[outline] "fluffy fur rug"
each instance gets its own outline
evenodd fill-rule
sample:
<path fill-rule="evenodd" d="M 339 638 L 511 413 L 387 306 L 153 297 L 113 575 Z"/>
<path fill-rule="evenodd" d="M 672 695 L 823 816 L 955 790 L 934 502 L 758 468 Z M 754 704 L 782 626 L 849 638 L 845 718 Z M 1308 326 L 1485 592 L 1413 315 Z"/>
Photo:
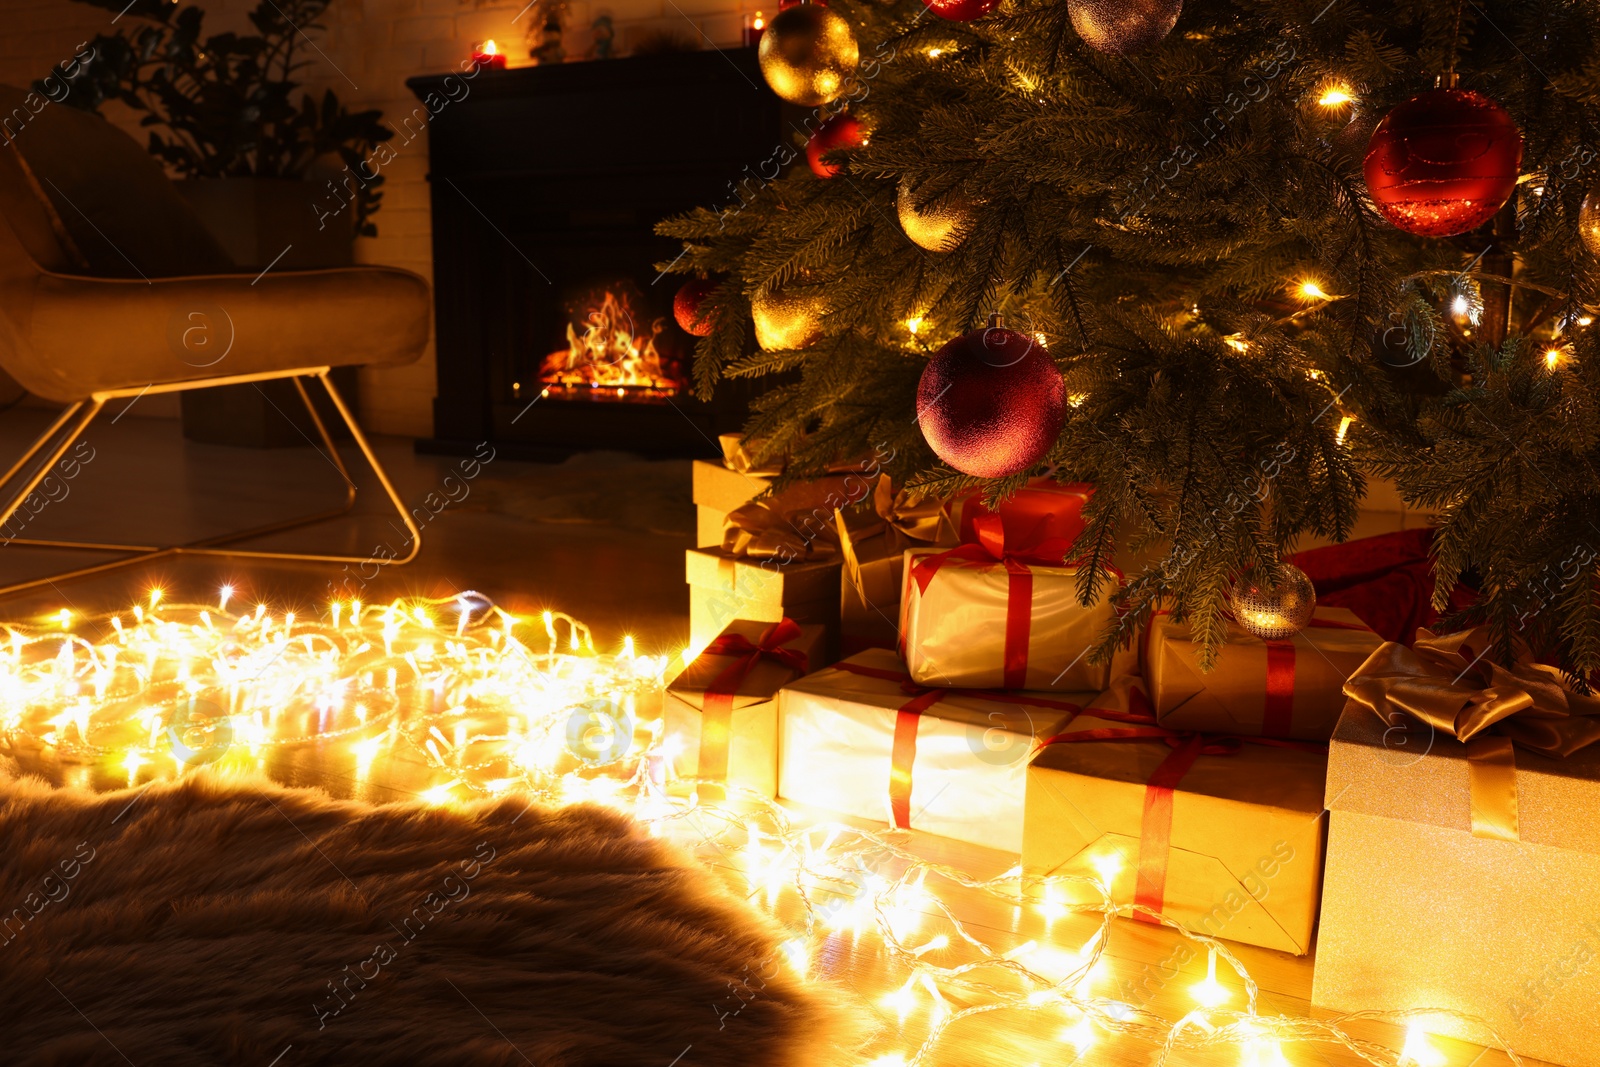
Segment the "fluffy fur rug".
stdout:
<path fill-rule="evenodd" d="M 547 811 L 513 799 L 456 810 L 334 802 L 319 792 L 198 774 L 113 795 L 56 789 L 0 772 L 0 1060 L 13 1065 L 243 1065 L 289 1067 L 311 1064 L 689 1067 L 693 1065 L 793 1065 L 842 1062 L 855 1027 L 815 986 L 799 982 L 779 949 L 780 936 L 692 861 L 643 833 L 617 814 L 589 806 Z"/>

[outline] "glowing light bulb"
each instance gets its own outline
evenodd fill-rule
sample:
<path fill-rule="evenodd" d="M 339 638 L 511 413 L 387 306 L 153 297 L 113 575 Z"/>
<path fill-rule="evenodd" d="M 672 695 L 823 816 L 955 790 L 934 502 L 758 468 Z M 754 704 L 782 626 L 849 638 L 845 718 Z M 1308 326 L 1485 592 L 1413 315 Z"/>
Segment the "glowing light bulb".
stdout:
<path fill-rule="evenodd" d="M 159 587 L 150 589 L 149 598 L 150 609 L 154 610 L 161 601 L 164 595 L 163 590 Z"/>
<path fill-rule="evenodd" d="M 431 787 L 421 793 L 422 800 L 431 805 L 442 806 L 452 801 L 452 791 L 457 783 L 453 781 Z"/>
<path fill-rule="evenodd" d="M 1250 345 L 1248 341 L 1237 335 L 1230 335 L 1222 338 L 1223 343 L 1235 351 L 1242 353 L 1247 353 L 1250 349 Z"/>
<path fill-rule="evenodd" d="M 136 781 L 140 767 L 147 761 L 139 750 L 135 749 L 128 752 L 122 763 L 126 771 L 128 785 L 132 786 Z"/>
<path fill-rule="evenodd" d="M 496 42 L 492 38 L 485 41 L 482 48 L 482 54 L 491 56 L 499 54 Z"/>
<path fill-rule="evenodd" d="M 1080 1057 L 1096 1042 L 1098 1036 L 1091 1020 L 1086 1016 L 1078 1021 L 1075 1025 L 1063 1031 L 1060 1036 L 1061 1041 L 1072 1045 Z"/>
<path fill-rule="evenodd" d="M 1452 312 L 1458 316 L 1463 316 L 1468 313 L 1470 306 L 1470 302 L 1465 294 L 1457 293 L 1453 299 L 1452 304 Z"/>
<path fill-rule="evenodd" d="M 762 11 L 757 11 L 753 19 L 752 28 L 757 31 L 764 31 L 765 24 L 764 15 Z"/>
<path fill-rule="evenodd" d="M 908 318 L 905 323 L 908 330 L 912 335 L 917 335 L 921 329 L 925 321 L 923 316 L 918 315 Z"/>
<path fill-rule="evenodd" d="M 1330 299 L 1329 295 L 1315 279 L 1304 279 L 1297 284 L 1296 292 L 1302 299 L 1310 301 L 1324 301 Z"/>
<path fill-rule="evenodd" d="M 1355 421 L 1354 417 L 1346 415 L 1342 417 L 1340 424 L 1336 432 L 1336 440 L 1341 445 L 1345 443 L 1348 431 L 1350 427 Z"/>
<path fill-rule="evenodd" d="M 225 611 L 228 603 L 235 591 L 233 586 L 225 584 L 219 589 L 219 610 Z"/>
<path fill-rule="evenodd" d="M 943 49 L 937 47 L 933 47 L 928 49 L 926 53 L 928 57 L 936 59 L 943 54 Z"/>
<path fill-rule="evenodd" d="M 1117 877 L 1124 867 L 1124 860 L 1120 853 L 1113 851 L 1096 854 L 1090 859 L 1091 865 L 1095 868 L 1100 882 L 1109 892 Z"/>
<path fill-rule="evenodd" d="M 69 609 L 63 608 L 58 612 L 58 620 L 62 629 L 66 629 L 70 628 L 72 618 L 72 614 Z"/>
<path fill-rule="evenodd" d="M 1429 1041 L 1425 1031 L 1420 1023 L 1414 1021 L 1408 1024 L 1406 1040 L 1398 1062 L 1401 1067 L 1445 1067 L 1448 1058 Z"/>
<path fill-rule="evenodd" d="M 1337 108 L 1349 104 L 1355 99 L 1348 86 L 1341 84 L 1335 84 L 1327 87 L 1317 101 L 1320 106 L 1331 108 Z"/>
<path fill-rule="evenodd" d="M 623 658 L 632 659 L 636 658 L 633 635 L 624 635 L 622 656 Z"/>
<path fill-rule="evenodd" d="M 1553 347 L 1546 350 L 1544 354 L 1544 359 L 1547 369 L 1554 370 L 1562 363 L 1565 354 L 1563 350 L 1557 347 Z"/>
<path fill-rule="evenodd" d="M 1207 973 L 1205 980 L 1191 987 L 1190 992 L 1192 997 L 1205 1008 L 1214 1009 L 1229 1000 L 1232 994 L 1217 981 L 1216 974 L 1217 955 L 1214 949 L 1208 954 Z"/>

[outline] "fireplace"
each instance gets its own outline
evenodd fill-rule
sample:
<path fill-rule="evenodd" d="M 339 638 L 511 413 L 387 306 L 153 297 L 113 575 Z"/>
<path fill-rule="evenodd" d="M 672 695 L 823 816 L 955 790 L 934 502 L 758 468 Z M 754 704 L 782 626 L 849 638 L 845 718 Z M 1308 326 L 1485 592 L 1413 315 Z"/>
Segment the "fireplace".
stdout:
<path fill-rule="evenodd" d="M 765 87 L 752 49 L 674 54 L 479 73 L 466 82 L 443 75 L 414 78 L 407 83 L 433 115 L 428 125 L 438 368 L 433 437 L 418 443 L 420 450 L 455 452 L 489 439 L 506 455 L 551 459 L 589 448 L 618 448 L 658 455 L 714 454 L 717 434 L 740 428 L 750 399 L 740 382 L 726 383 L 709 404 L 692 397 L 694 339 L 676 326 L 670 305 L 683 277 L 660 274 L 653 265 L 677 255 L 678 243 L 653 234 L 655 221 L 697 206 L 735 202 L 732 186 L 787 143 L 778 99 Z"/>

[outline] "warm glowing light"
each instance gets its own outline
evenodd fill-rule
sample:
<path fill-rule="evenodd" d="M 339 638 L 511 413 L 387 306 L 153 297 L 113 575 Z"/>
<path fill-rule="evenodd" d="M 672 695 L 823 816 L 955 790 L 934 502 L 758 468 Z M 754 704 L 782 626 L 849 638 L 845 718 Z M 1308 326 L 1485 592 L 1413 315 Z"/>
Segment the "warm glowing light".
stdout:
<path fill-rule="evenodd" d="M 481 50 L 482 55 L 492 56 L 498 54 L 498 50 L 496 42 L 492 38 L 483 42 Z"/>
<path fill-rule="evenodd" d="M 139 769 L 148 761 L 139 750 L 133 749 L 128 752 L 122 763 L 126 771 L 128 786 L 134 785 L 137 779 Z"/>
<path fill-rule="evenodd" d="M 918 334 L 922 327 L 925 321 L 924 317 L 919 315 L 907 319 L 905 324 L 909 332 L 914 335 Z"/>
<path fill-rule="evenodd" d="M 944 50 L 938 47 L 930 47 L 926 53 L 929 58 L 937 58 L 942 55 Z"/>
<path fill-rule="evenodd" d="M 229 601 L 233 596 L 235 591 L 233 586 L 224 584 L 219 591 L 219 608 L 225 611 Z"/>
<path fill-rule="evenodd" d="M 1109 892 L 1117 877 L 1125 865 L 1122 855 L 1115 851 L 1096 853 L 1090 861 L 1096 872 L 1101 883 Z"/>
<path fill-rule="evenodd" d="M 1452 312 L 1458 316 L 1465 316 L 1468 312 L 1470 308 L 1470 302 L 1465 294 L 1459 293 L 1453 298 L 1452 305 Z"/>
<path fill-rule="evenodd" d="M 1298 296 L 1307 301 L 1325 301 L 1331 298 L 1315 279 L 1304 279 L 1297 284 L 1296 291 Z"/>
<path fill-rule="evenodd" d="M 764 14 L 760 11 L 757 11 L 753 19 L 752 28 L 757 31 L 763 30 L 765 26 Z"/>
<path fill-rule="evenodd" d="M 1249 351 L 1250 347 L 1249 342 L 1242 337 L 1235 335 L 1229 335 L 1222 338 L 1223 343 L 1235 351 L 1241 353 L 1245 353 Z"/>
<path fill-rule="evenodd" d="M 1592 317 L 1588 316 L 1581 316 L 1576 319 L 1577 326 L 1588 326 L 1594 321 Z"/>
<path fill-rule="evenodd" d="M 153 587 L 149 593 L 149 607 L 153 610 L 159 605 L 164 594 L 160 587 Z"/>
<path fill-rule="evenodd" d="M 1205 980 L 1191 987 L 1190 992 L 1193 999 L 1207 1009 L 1215 1009 L 1230 999 L 1231 993 L 1217 981 L 1216 974 L 1217 957 L 1214 950 L 1208 954 L 1207 975 Z"/>
<path fill-rule="evenodd" d="M 59 624 L 62 629 L 70 629 L 72 618 L 72 614 L 69 609 L 61 608 L 57 616 Z"/>
<path fill-rule="evenodd" d="M 1336 441 L 1341 445 L 1345 443 L 1348 431 L 1350 427 L 1355 421 L 1353 416 L 1346 415 L 1342 417 L 1338 428 L 1336 432 Z"/>
<path fill-rule="evenodd" d="M 1401 1067 L 1445 1067 L 1448 1061 L 1446 1056 L 1429 1041 L 1425 1031 L 1420 1023 L 1414 1021 L 1408 1024 L 1406 1039 L 1398 1062 Z"/>
<path fill-rule="evenodd" d="M 1342 107 L 1350 103 L 1355 99 L 1348 86 L 1341 84 L 1335 84 L 1327 87 L 1317 101 L 1320 106 L 1331 108 Z"/>
<path fill-rule="evenodd" d="M 666 327 L 665 319 L 636 324 L 634 313 L 626 294 L 605 290 L 582 315 L 582 325 L 569 322 L 566 328 L 567 347 L 545 356 L 541 366 L 541 381 L 559 394 L 580 399 L 626 398 L 630 391 L 643 398 L 676 395 L 682 383 L 656 347 L 656 339 Z"/>
<path fill-rule="evenodd" d="M 1072 1046 L 1081 1057 L 1096 1041 L 1098 1036 L 1091 1020 L 1087 1017 L 1083 1017 L 1073 1026 L 1063 1031 L 1060 1036 L 1060 1040 Z"/>
<path fill-rule="evenodd" d="M 431 787 L 423 791 L 420 795 L 426 803 L 437 806 L 447 804 L 453 799 L 452 792 L 457 784 L 456 782 L 450 782 Z"/>
<path fill-rule="evenodd" d="M 1556 347 L 1551 347 L 1544 352 L 1544 359 L 1547 369 L 1554 370 L 1564 361 L 1565 353 L 1563 349 Z"/>
<path fill-rule="evenodd" d="M 1072 393 L 1067 398 L 1067 402 L 1072 408 L 1080 407 L 1087 400 L 1087 394 L 1083 393 Z"/>

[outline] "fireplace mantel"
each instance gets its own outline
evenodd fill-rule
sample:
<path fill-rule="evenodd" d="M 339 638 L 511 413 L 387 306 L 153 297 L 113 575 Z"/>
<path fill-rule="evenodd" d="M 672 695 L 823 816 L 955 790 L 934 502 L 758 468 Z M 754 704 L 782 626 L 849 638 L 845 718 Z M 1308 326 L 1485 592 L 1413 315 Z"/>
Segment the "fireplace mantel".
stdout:
<path fill-rule="evenodd" d="M 438 374 L 433 437 L 417 447 L 431 451 L 468 450 L 485 439 L 528 458 L 556 457 L 582 448 L 611 447 L 677 455 L 714 453 L 716 434 L 739 427 L 747 398 L 732 391 L 705 405 L 684 394 L 659 405 L 542 400 L 523 381 L 564 291 L 610 270 L 633 283 L 659 317 L 664 309 L 675 344 L 682 334 L 670 322 L 670 301 L 682 278 L 658 275 L 650 264 L 675 256 L 677 244 L 652 233 L 658 219 L 699 206 L 737 202 L 732 188 L 788 143 L 779 100 L 765 86 L 753 47 L 481 72 L 471 79 L 445 74 L 415 77 L 406 83 L 433 114 L 428 123 Z"/>

